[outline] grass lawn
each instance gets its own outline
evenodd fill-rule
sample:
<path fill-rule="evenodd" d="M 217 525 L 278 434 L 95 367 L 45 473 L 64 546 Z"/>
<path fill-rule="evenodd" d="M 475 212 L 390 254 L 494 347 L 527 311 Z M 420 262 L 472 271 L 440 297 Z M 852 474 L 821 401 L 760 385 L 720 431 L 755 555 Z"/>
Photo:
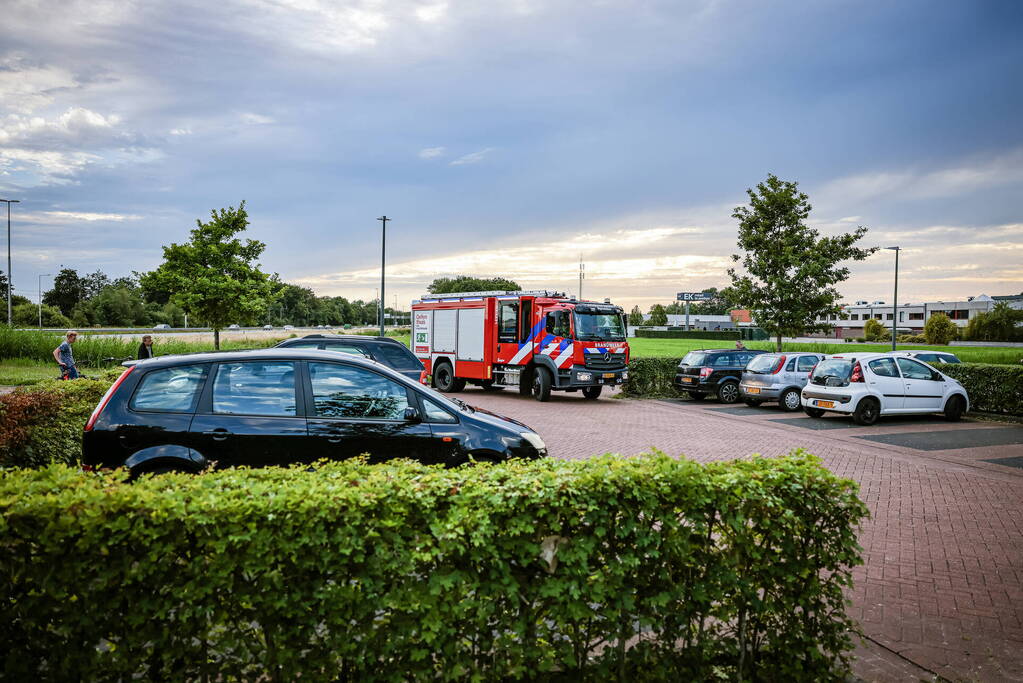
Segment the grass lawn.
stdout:
<path fill-rule="evenodd" d="M 60 373 L 56 362 L 45 363 L 31 359 L 17 358 L 0 361 L 0 386 L 28 385 L 35 384 L 43 380 L 56 379 Z M 98 375 L 101 371 L 93 368 L 79 367 L 79 372 L 87 376 Z"/>

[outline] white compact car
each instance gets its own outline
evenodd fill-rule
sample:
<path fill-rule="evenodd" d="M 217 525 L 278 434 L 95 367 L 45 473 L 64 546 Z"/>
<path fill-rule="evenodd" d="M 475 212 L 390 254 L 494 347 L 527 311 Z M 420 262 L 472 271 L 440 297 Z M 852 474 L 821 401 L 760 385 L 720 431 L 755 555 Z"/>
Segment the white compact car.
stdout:
<path fill-rule="evenodd" d="M 969 397 L 960 382 L 911 357 L 876 354 L 846 354 L 831 356 L 818 363 L 801 393 L 801 401 L 804 411 L 812 417 L 820 417 L 826 412 L 850 413 L 857 424 L 872 425 L 883 415 L 943 413 L 947 420 L 956 421 L 969 410 Z"/>

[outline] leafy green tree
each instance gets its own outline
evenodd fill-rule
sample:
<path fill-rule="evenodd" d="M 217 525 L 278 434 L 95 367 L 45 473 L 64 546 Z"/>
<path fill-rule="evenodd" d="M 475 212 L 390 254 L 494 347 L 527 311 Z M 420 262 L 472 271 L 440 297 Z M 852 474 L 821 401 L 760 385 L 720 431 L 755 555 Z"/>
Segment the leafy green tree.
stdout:
<path fill-rule="evenodd" d="M 13 306 L 12 315 L 14 325 L 20 327 L 36 327 L 39 323 L 39 306 L 27 301 Z M 71 327 L 71 321 L 65 316 L 55 306 L 42 305 L 42 326 L 49 328 L 61 328 L 66 329 Z"/>
<path fill-rule="evenodd" d="M 522 289 L 518 284 L 513 281 L 502 278 L 478 278 L 466 275 L 462 275 L 451 278 L 444 277 L 435 279 L 428 287 L 428 292 L 432 294 L 441 294 L 459 292 L 492 291 L 496 290 L 507 291 L 518 291 Z"/>
<path fill-rule="evenodd" d="M 958 327 L 950 320 L 946 314 L 939 312 L 932 314 L 924 325 L 924 335 L 928 344 L 939 345 L 946 345 L 958 336 Z"/>
<path fill-rule="evenodd" d="M 650 317 L 647 324 L 654 326 L 663 326 L 667 325 L 668 320 L 666 311 L 664 306 L 660 304 L 654 304 L 649 311 Z"/>
<path fill-rule="evenodd" d="M 639 326 L 643 324 L 643 315 L 639 306 L 635 305 L 629 314 L 628 319 L 629 325 L 634 326 Z"/>
<path fill-rule="evenodd" d="M 76 270 L 69 268 L 62 268 L 54 279 L 52 289 L 43 294 L 43 304 L 57 307 L 66 316 L 71 316 L 76 306 L 88 298 L 85 280 L 79 276 Z"/>
<path fill-rule="evenodd" d="M 864 336 L 867 341 L 878 341 L 883 339 L 886 335 L 886 330 L 883 324 L 876 319 L 872 318 L 865 322 L 864 327 Z"/>
<path fill-rule="evenodd" d="M 266 244 L 255 240 L 242 240 L 237 237 L 249 224 L 244 200 L 237 209 L 233 207 L 211 211 L 211 219 L 207 224 L 197 220 L 197 227 L 191 231 L 191 240 L 183 244 L 174 243 L 164 248 L 164 262 L 155 270 L 142 276 L 141 281 L 143 289 L 170 291 L 170 300 L 191 315 L 196 315 L 214 329 L 214 347 L 220 349 L 220 330 L 235 321 L 264 317 L 268 306 L 277 296 L 281 286 L 276 276 L 262 272 L 257 261 Z"/>
<path fill-rule="evenodd" d="M 149 313 L 139 291 L 128 287 L 108 285 L 88 301 L 95 313 L 100 325 L 118 327 L 147 326 L 152 323 Z"/>
<path fill-rule="evenodd" d="M 838 314 L 840 295 L 834 286 L 848 278 L 849 269 L 838 265 L 844 261 L 865 259 L 878 248 L 864 248 L 854 246 L 868 231 L 860 226 L 854 232 L 831 237 L 821 237 L 819 232 L 805 225 L 811 209 L 806 193 L 799 192 L 797 183 L 782 181 L 770 173 L 767 180 L 748 190 L 749 206 L 736 207 L 731 215 L 739 221 L 738 246 L 745 255 L 733 254 L 732 261 L 742 263 L 745 274 L 740 275 L 734 267 L 727 270 L 732 284 L 722 293 L 734 307 L 748 309 L 759 325 L 776 337 L 776 348 L 780 352 L 782 336 L 796 336 L 813 331 L 828 331 L 832 326 L 816 321 Z"/>
<path fill-rule="evenodd" d="M 965 338 L 977 341 L 1017 341 L 1023 338 L 1023 314 L 1023 310 L 1014 309 L 1005 302 L 998 302 L 990 312 L 979 313 L 969 320 L 964 332 Z"/>
<path fill-rule="evenodd" d="M 729 306 L 727 301 L 716 287 L 711 287 L 700 291 L 706 294 L 710 294 L 711 298 L 706 301 L 693 303 L 690 310 L 691 314 L 708 315 L 726 315 L 729 311 Z"/>

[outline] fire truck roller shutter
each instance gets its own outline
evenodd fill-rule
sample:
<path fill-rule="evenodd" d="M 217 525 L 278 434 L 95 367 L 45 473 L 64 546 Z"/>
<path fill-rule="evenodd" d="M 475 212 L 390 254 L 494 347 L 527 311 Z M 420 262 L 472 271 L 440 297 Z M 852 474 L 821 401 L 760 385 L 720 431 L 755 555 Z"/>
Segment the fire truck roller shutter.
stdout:
<path fill-rule="evenodd" d="M 433 353 L 455 353 L 457 349 L 457 310 L 434 310 L 433 315 Z"/>
<path fill-rule="evenodd" d="M 458 313 L 458 328 L 457 339 L 458 345 L 457 360 L 474 361 L 482 361 L 484 357 L 484 319 L 485 309 L 480 308 L 460 309 Z"/>

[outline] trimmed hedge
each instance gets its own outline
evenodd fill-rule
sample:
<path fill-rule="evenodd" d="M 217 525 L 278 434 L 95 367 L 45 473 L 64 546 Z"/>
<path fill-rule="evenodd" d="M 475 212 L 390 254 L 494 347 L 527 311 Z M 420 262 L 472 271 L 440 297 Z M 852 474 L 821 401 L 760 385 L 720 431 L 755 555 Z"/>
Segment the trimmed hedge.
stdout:
<path fill-rule="evenodd" d="M 680 394 L 673 385 L 673 380 L 682 358 L 648 357 L 633 358 L 629 360 L 628 369 L 629 376 L 622 388 L 623 395 L 630 397 L 676 397 Z"/>
<path fill-rule="evenodd" d="M 586 461 L 545 460 L 443 470 L 401 461 L 371 466 L 361 461 L 320 465 L 314 474 L 298 469 L 227 470 L 197 476 L 170 474 L 126 484 L 123 474 L 85 475 L 64 466 L 0 472 L 0 639 L 4 644 L 3 675 L 10 680 L 383 680 L 812 680 L 844 677 L 855 624 L 844 611 L 852 566 L 862 563 L 855 530 L 867 513 L 853 482 L 835 477 L 810 456 L 798 451 L 787 457 L 702 465 L 657 454 L 628 459 L 609 455 Z"/>
<path fill-rule="evenodd" d="M 115 369 L 106 371 L 102 379 L 81 379 L 70 381 L 49 380 L 0 396 L 0 467 L 39 467 L 52 463 L 75 465 L 80 462 L 82 431 L 90 415 L 120 371 Z"/>
<path fill-rule="evenodd" d="M 700 330 L 656 330 L 639 328 L 635 330 L 636 337 L 649 338 L 663 338 L 680 339 L 684 338 L 701 339 L 728 340 L 738 340 L 741 333 L 737 330 L 706 331 Z"/>
<path fill-rule="evenodd" d="M 1017 366 L 974 363 L 940 365 L 938 369 L 962 383 L 970 398 L 971 410 L 975 410 L 1019 416 L 1023 416 L 1023 367 Z"/>

